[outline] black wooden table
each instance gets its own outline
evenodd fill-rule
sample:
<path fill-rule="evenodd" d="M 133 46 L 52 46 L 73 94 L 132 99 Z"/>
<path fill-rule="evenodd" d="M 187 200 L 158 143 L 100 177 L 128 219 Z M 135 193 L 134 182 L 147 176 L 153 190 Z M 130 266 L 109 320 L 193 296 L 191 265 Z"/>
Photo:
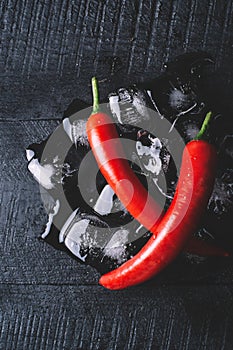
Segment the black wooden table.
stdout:
<path fill-rule="evenodd" d="M 39 188 L 28 172 L 24 149 L 32 142 L 39 142 L 55 129 L 71 101 L 76 98 L 91 103 L 90 77 L 97 74 L 100 81 L 100 94 L 104 96 L 118 86 L 126 86 L 133 82 L 142 82 L 161 73 L 164 61 L 182 53 L 195 50 L 207 50 L 215 59 L 215 68 L 226 83 L 233 82 L 233 25 L 232 20 L 233 0 L 140 0 L 136 1 L 48 0 L 1 0 L 0 5 L 0 94 L 1 180 L 0 237 L 1 261 L 0 266 L 1 278 L 0 349 L 34 350 L 145 349 L 233 349 L 233 276 L 232 259 L 213 259 L 203 264 L 174 265 L 168 268 L 152 281 L 129 290 L 110 292 L 98 285 L 99 274 L 92 268 L 79 264 L 64 253 L 56 250 L 37 239 L 44 228 L 47 218 L 40 196 Z"/>

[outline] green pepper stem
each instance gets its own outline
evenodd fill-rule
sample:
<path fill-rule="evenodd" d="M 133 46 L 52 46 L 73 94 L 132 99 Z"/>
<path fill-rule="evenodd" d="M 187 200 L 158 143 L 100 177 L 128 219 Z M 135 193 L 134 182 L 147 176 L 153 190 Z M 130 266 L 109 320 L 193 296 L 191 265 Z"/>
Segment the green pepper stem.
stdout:
<path fill-rule="evenodd" d="M 194 139 L 194 140 L 198 140 L 202 139 L 207 130 L 209 126 L 210 120 L 212 116 L 213 115 L 211 111 L 207 113 L 200 130 Z"/>
<path fill-rule="evenodd" d="M 93 110 L 92 114 L 98 113 L 100 108 L 99 107 L 99 97 L 98 84 L 97 79 L 96 77 L 92 77 L 92 85 L 93 101 Z"/>

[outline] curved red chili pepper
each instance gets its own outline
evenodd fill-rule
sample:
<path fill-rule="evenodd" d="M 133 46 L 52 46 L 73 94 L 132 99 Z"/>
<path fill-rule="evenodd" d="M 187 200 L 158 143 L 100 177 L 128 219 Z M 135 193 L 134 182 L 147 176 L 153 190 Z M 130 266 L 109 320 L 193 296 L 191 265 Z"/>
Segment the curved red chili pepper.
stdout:
<path fill-rule="evenodd" d="M 111 118 L 105 113 L 98 112 L 98 106 L 96 113 L 95 101 L 94 104 L 93 113 L 88 119 L 86 127 L 88 139 L 93 152 L 101 172 L 120 200 L 130 213 L 145 227 L 149 230 L 155 229 L 162 214 L 162 210 L 160 207 L 148 193 L 147 191 L 130 167 L 125 155 L 122 144 L 115 126 Z M 94 88 L 93 86 L 94 96 L 99 95 L 95 89 L 96 80 L 93 80 Z"/>
<path fill-rule="evenodd" d="M 158 217 L 163 215 L 161 208 L 155 203 L 153 199 L 149 198 L 147 192 L 130 167 L 126 158 L 119 136 L 111 118 L 105 114 L 97 112 L 88 120 L 87 127 L 87 132 L 90 143 L 102 172 L 107 180 L 121 198 L 127 208 L 133 216 L 142 222 L 145 227 L 149 228 L 151 223 L 155 224 L 154 230 L 159 221 Z M 195 237 L 190 237 L 184 248 L 185 252 L 202 256 L 226 256 L 230 255 L 226 251 L 219 247 L 201 240 Z M 96 85 L 97 83 L 94 77 L 93 81 L 94 87 L 94 111 L 98 111 L 98 91 Z M 143 211 L 143 215 L 140 219 L 137 213 L 140 213 L 145 204 L 146 202 L 147 205 Z M 132 192 L 135 193 L 129 204 L 129 202 Z M 123 193 L 119 193 L 121 189 Z"/>
<path fill-rule="evenodd" d="M 140 252 L 117 269 L 106 274 L 101 277 L 99 283 L 105 287 L 111 289 L 121 289 L 141 283 L 149 279 L 159 272 L 173 260 L 181 251 L 188 237 L 194 233 L 198 227 L 201 218 L 205 210 L 212 191 L 214 182 L 217 156 L 216 149 L 205 141 L 200 140 L 189 142 L 184 149 L 179 179 L 173 201 L 159 224 L 153 233 L 153 235 Z"/>
<path fill-rule="evenodd" d="M 177 256 L 184 246 L 186 241 L 196 229 L 202 213 L 205 209 L 214 184 L 214 171 L 216 159 L 216 149 L 205 141 L 192 141 L 185 146 L 180 175 L 175 195 L 171 205 L 161 222 L 161 210 L 145 189 L 131 169 L 127 161 L 116 129 L 110 117 L 98 111 L 98 95 L 95 77 L 93 81 L 94 99 L 93 115 L 87 121 L 87 133 L 90 144 L 98 164 L 102 173 L 118 197 L 128 210 L 139 222 L 153 233 L 152 237 L 137 255 L 115 270 L 101 277 L 100 284 L 111 289 L 119 289 L 140 283 L 148 279 L 161 270 L 172 260 Z M 206 161 L 206 167 L 202 169 Z"/>

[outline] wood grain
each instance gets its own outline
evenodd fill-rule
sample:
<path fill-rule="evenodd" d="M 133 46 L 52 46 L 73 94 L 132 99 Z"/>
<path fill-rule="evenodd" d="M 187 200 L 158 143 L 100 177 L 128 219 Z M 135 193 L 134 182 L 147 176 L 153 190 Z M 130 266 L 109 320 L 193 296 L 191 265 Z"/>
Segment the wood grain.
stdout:
<path fill-rule="evenodd" d="M 38 239 L 44 230 L 48 218 L 43 203 L 39 187 L 27 168 L 27 161 L 25 155 L 25 150 L 29 143 L 41 141 L 54 131 L 59 122 L 54 120 L 1 122 L 0 130 L 2 159 L 0 165 L 0 169 L 3 181 L 0 185 L 0 199 L 3 204 L 0 209 L 0 248 L 2 260 L 0 265 L 1 283 L 30 284 L 75 284 L 80 285 L 97 284 L 99 275 L 92 269 L 79 264 L 64 253 L 54 249 Z M 165 284 L 210 284 L 232 284 L 233 269 L 230 258 L 208 260 L 200 264 L 193 264 L 187 261 L 179 260 L 148 285 Z"/>
<path fill-rule="evenodd" d="M 129 85 L 134 82 L 144 81 L 159 75 L 163 69 L 163 63 L 181 53 L 199 50 L 206 50 L 214 57 L 216 69 L 226 82 L 232 81 L 233 73 L 231 58 L 233 53 L 232 8 L 232 1 L 221 1 L 176 0 L 168 2 L 141 0 L 133 3 L 122 0 L 117 2 L 105 1 L 85 1 L 57 0 L 52 2 L 35 0 L 29 1 L 8 0 L 1 2 L 0 13 L 3 25 L 0 34 L 0 61 L 1 87 L 0 102 L 1 106 L 0 118 L 40 119 L 61 118 L 64 111 L 74 98 L 78 98 L 91 104 L 90 78 L 96 74 L 101 82 L 100 93 L 103 98 L 116 87 Z"/>
<path fill-rule="evenodd" d="M 0 347 L 6 349 L 60 350 L 95 349 L 106 350 L 119 349 L 132 350 L 143 349 L 147 350 L 166 349 L 230 349 L 232 345 L 232 330 L 230 326 L 233 320 L 232 290 L 226 287 L 215 287 L 211 289 L 204 287 L 159 287 L 150 290 L 134 288 L 133 293 L 128 291 L 114 292 L 114 298 L 111 292 L 103 290 L 101 287 L 51 286 L 10 285 L 1 287 L 0 294 L 2 301 L 2 327 L 0 331 Z"/>
<path fill-rule="evenodd" d="M 227 350 L 232 348 L 233 300 L 233 268 L 232 259 L 213 259 L 200 264 L 193 264 L 178 260 L 153 280 L 141 286 L 120 292 L 109 292 L 97 285 L 99 276 L 96 271 L 78 263 L 62 252 L 58 251 L 37 239 L 44 227 L 47 215 L 41 200 L 39 188 L 27 170 L 24 150 L 30 142 L 39 142 L 50 134 L 58 124 L 68 106 L 76 98 L 91 104 L 90 78 L 96 74 L 100 81 L 100 94 L 103 98 L 115 88 L 150 79 L 162 73 L 164 62 L 184 52 L 206 50 L 213 56 L 222 94 L 218 95 L 223 107 L 230 111 L 232 104 L 233 70 L 232 66 L 233 44 L 232 16 L 233 10 L 233 1 L 202 0 L 141 0 L 132 2 L 124 0 L 113 1 L 81 0 L 1 0 L 0 5 L 0 137 L 1 145 L 0 226 L 0 349 L 9 350 L 113 350 L 171 350 L 216 349 Z"/>

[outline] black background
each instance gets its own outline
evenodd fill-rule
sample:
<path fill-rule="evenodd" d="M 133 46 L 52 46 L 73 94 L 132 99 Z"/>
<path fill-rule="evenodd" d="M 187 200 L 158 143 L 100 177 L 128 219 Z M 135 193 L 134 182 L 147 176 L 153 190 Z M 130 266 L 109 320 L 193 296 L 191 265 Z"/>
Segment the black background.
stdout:
<path fill-rule="evenodd" d="M 0 0 L 0 99 L 1 175 L 0 242 L 1 258 L 0 269 L 1 277 L 0 292 L 1 302 L 0 349 L 56 350 L 127 349 L 232 349 L 233 303 L 233 278 L 232 259 L 213 259 L 202 264 L 174 264 L 148 283 L 125 291 L 111 292 L 97 285 L 99 276 L 93 269 L 79 264 L 63 253 L 55 250 L 37 239 L 47 220 L 37 185 L 28 171 L 24 151 L 31 142 L 39 142 L 53 131 L 69 105 L 75 97 L 91 104 L 90 78 L 95 74 L 100 80 L 100 94 L 104 97 L 117 87 L 145 81 L 160 74 L 165 61 L 185 52 L 207 50 L 215 60 L 215 68 L 223 87 L 224 104 L 232 105 L 232 92 L 229 88 L 233 80 L 233 29 L 232 24 L 233 0 L 219 0 L 127 1 L 17 0 Z"/>

